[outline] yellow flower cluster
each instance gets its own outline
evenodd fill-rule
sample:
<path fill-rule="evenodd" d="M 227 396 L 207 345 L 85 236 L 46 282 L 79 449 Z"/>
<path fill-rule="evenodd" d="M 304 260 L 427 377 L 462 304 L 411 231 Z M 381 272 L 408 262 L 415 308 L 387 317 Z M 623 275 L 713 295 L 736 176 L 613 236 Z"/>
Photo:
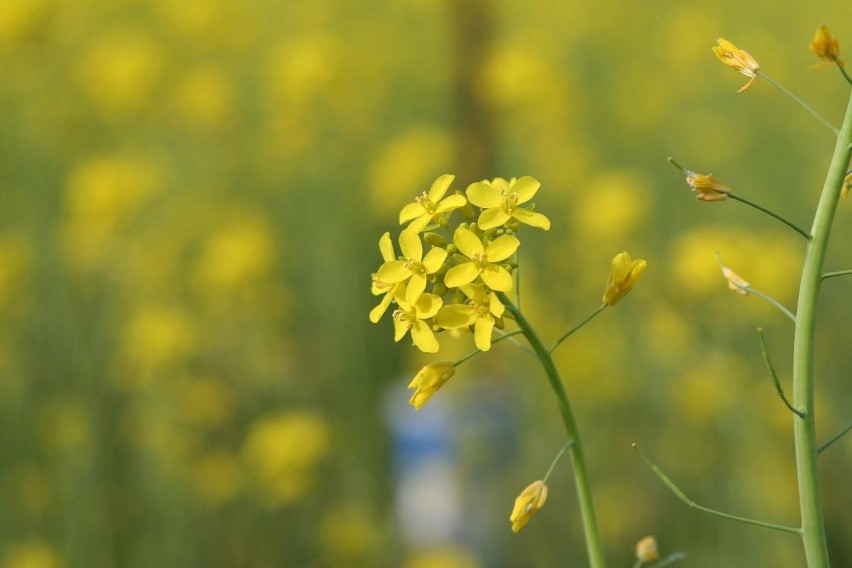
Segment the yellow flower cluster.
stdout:
<path fill-rule="evenodd" d="M 455 178 L 448 174 L 438 177 L 428 191 L 419 195 L 400 212 L 399 224 L 406 225 L 397 238 L 401 254 L 397 257 L 389 231 L 380 238 L 379 249 L 384 262 L 372 276 L 372 293 L 383 298 L 370 313 L 370 321 L 377 323 L 393 302 L 397 307 L 392 313 L 396 342 L 410 333 L 414 344 L 423 352 L 438 352 L 439 346 L 436 334 L 444 330 L 467 328 L 473 330 L 476 346 L 483 351 L 490 350 L 493 327 L 502 327 L 505 308 L 495 292 L 509 292 L 513 287 L 512 272 L 516 266 L 512 259 L 520 243 L 516 234 L 522 224 L 546 230 L 550 229 L 550 221 L 529 203 L 540 187 L 539 181 L 529 176 L 507 180 L 499 178 L 470 184 L 463 195 L 460 191 L 447 195 Z M 455 222 L 452 217 L 457 211 L 465 218 Z M 429 394 L 418 398 L 423 404 L 428 399 Z"/>

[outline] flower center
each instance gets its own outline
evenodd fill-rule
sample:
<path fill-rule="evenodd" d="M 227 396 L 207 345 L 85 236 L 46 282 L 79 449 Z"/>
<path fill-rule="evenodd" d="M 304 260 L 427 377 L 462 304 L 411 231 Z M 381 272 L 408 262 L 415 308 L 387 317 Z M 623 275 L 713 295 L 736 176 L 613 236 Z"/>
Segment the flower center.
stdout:
<path fill-rule="evenodd" d="M 484 269 L 488 264 L 487 260 L 485 256 L 485 251 L 482 252 L 474 253 L 471 258 L 471 260 L 478 269 Z"/>
<path fill-rule="evenodd" d="M 436 204 L 432 202 L 429 198 L 427 193 L 423 192 L 421 195 L 415 198 L 415 201 L 420 204 L 427 213 L 432 214 L 436 212 L 437 208 Z"/>
<path fill-rule="evenodd" d="M 507 213 L 511 214 L 517 206 L 519 197 L 517 192 L 503 191 L 502 194 L 503 208 Z"/>
<path fill-rule="evenodd" d="M 416 315 L 412 312 L 407 312 L 402 309 L 396 309 L 392 315 L 393 318 L 409 326 L 413 325 L 413 324 L 416 319 Z"/>
<path fill-rule="evenodd" d="M 426 273 L 426 268 L 423 263 L 412 258 L 407 258 L 405 264 L 406 268 L 413 273 L 422 275 Z"/>

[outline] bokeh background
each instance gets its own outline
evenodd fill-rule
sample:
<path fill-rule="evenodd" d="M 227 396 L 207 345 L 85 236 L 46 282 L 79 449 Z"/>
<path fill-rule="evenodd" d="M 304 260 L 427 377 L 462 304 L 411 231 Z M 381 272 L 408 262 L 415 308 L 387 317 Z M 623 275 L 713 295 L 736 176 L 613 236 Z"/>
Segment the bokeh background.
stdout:
<path fill-rule="evenodd" d="M 684 550 L 688 566 L 802 566 L 803 554 L 796 538 L 707 516 L 685 508 L 628 449 L 634 440 L 698 503 L 733 513 L 796 525 L 797 501 L 790 414 L 776 397 L 762 363 L 755 328 L 766 327 L 770 353 L 789 392 L 791 325 L 760 298 L 735 296 L 725 288 L 714 253 L 758 288 L 793 307 L 803 246 L 796 233 L 738 203 L 698 203 L 666 157 L 722 178 L 737 191 L 808 226 L 834 142 L 830 132 L 764 81 L 737 95 L 746 78 L 722 66 L 708 49 L 720 34 L 752 53 L 766 70 L 838 124 L 850 88 L 833 68 L 814 73 L 808 44 L 818 23 L 828 23 L 852 58 L 852 10 L 847 2 L 535 2 L 484 0 L 321 0 L 1 0 L 0 19 L 0 564 L 4 568 L 123 567 L 358 567 L 453 568 L 585 565 L 585 555 L 570 467 L 562 463 L 551 478 L 550 502 L 519 536 L 510 533 L 508 517 L 516 493 L 543 474 L 563 440 L 557 409 L 535 360 L 506 342 L 460 367 L 456 377 L 418 414 L 406 405 L 405 383 L 428 360 L 406 341 L 394 345 L 389 319 L 370 325 L 369 275 L 379 265 L 378 237 L 396 226 L 397 211 L 442 173 L 455 173 L 458 190 L 483 177 L 533 175 L 544 184 L 536 203 L 554 221 L 551 232 L 526 231 L 521 252 L 524 309 L 545 337 L 554 337 L 598 306 L 612 256 L 624 249 L 649 261 L 649 270 L 631 295 L 561 347 L 557 355 L 584 437 L 610 565 L 631 566 L 635 541 L 652 532 L 665 552 Z M 828 280 L 821 303 L 818 360 L 819 436 L 824 440 L 852 420 L 849 280 Z M 852 525 L 850 521 L 852 437 L 846 437 L 820 458 L 833 565 L 852 566 Z M 828 269 L 852 267 L 852 201 L 841 202 Z M 471 350 L 472 339 L 442 337 L 442 360 Z"/>

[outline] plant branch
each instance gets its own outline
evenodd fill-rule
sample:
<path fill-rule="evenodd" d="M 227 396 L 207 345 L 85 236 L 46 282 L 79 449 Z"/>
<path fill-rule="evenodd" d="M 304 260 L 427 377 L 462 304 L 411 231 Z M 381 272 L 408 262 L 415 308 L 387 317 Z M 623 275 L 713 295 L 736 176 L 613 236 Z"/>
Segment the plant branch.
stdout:
<path fill-rule="evenodd" d="M 797 409 L 789 402 L 781 386 L 779 379 L 770 359 L 766 346 L 763 328 L 758 328 L 758 332 L 761 346 L 762 355 L 768 371 L 773 381 L 777 393 L 789 410 L 800 417 L 804 417 L 806 414 L 804 411 Z"/>
<path fill-rule="evenodd" d="M 837 135 L 840 131 L 800 98 L 785 87 L 767 75 L 761 72 L 757 72 L 758 76 L 761 77 L 780 90 L 805 109 L 820 122 Z"/>
<path fill-rule="evenodd" d="M 845 427 L 845 428 L 828 440 L 818 447 L 817 453 L 820 454 L 835 442 L 839 440 L 840 438 L 851 430 L 852 430 L 852 423 L 851 423 Z"/>
<path fill-rule="evenodd" d="M 805 239 L 810 240 L 811 234 L 796 225 L 782 216 L 758 204 L 736 194 L 730 192 L 726 195 L 732 199 L 741 202 L 770 216 L 780 221 L 797 232 L 805 238 Z"/>
<path fill-rule="evenodd" d="M 841 270 L 843 271 L 828 272 L 821 275 L 821 280 L 825 280 L 830 278 L 842 276 L 852 274 L 852 270 Z"/>
<path fill-rule="evenodd" d="M 457 366 L 465 362 L 476 355 L 483 352 L 479 349 L 475 349 L 458 360 L 453 363 L 454 366 Z M 514 330 L 514 331 L 507 333 L 501 335 L 492 341 L 492 345 L 493 345 L 503 340 L 508 339 L 523 332 L 520 330 Z M 526 349 L 526 347 L 519 344 L 522 347 Z"/>
<path fill-rule="evenodd" d="M 597 309 L 582 321 L 558 338 L 548 350 L 548 354 L 552 354 L 553 352 L 562 342 L 587 323 L 593 319 L 607 307 L 607 304 L 601 304 Z"/>

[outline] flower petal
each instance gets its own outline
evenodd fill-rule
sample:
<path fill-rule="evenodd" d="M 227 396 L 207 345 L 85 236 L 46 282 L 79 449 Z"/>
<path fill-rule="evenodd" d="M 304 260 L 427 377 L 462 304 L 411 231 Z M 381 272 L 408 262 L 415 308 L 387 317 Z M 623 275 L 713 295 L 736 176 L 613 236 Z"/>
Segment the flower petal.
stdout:
<path fill-rule="evenodd" d="M 437 314 L 436 318 L 439 326 L 446 329 L 454 329 L 471 325 L 476 319 L 475 311 L 472 306 L 464 304 L 450 304 L 442 307 Z"/>
<path fill-rule="evenodd" d="M 501 207 L 497 208 L 494 208 L 483 211 L 478 220 L 478 224 L 481 229 L 487 230 L 501 226 L 512 217 Z"/>
<path fill-rule="evenodd" d="M 403 256 L 407 259 L 412 259 L 418 262 L 422 261 L 423 249 L 419 234 L 415 231 L 408 229 L 401 231 L 399 238 L 399 241 Z"/>
<path fill-rule="evenodd" d="M 442 266 L 447 256 L 447 252 L 444 248 L 434 247 L 425 256 L 422 261 L 427 274 L 432 274 L 438 271 Z"/>
<path fill-rule="evenodd" d="M 528 176 L 524 176 L 517 180 L 517 181 L 511 189 L 511 191 L 518 194 L 518 199 L 517 203 L 521 204 L 530 200 L 536 193 L 540 187 L 540 182 L 535 178 Z"/>
<path fill-rule="evenodd" d="M 545 230 L 549 230 L 551 224 L 549 219 L 543 214 L 521 208 L 519 209 L 515 209 L 512 216 L 519 221 L 528 225 Z"/>
<path fill-rule="evenodd" d="M 439 349 L 439 344 L 434 333 L 429 326 L 429 325 L 419 320 L 414 323 L 411 332 L 412 338 L 414 345 L 418 347 L 421 351 L 429 353 L 436 353 Z"/>
<path fill-rule="evenodd" d="M 494 316 L 498 317 L 502 317 L 505 310 L 505 306 L 500 301 L 495 293 L 491 292 L 488 296 L 489 302 L 489 310 Z"/>
<path fill-rule="evenodd" d="M 416 202 L 412 202 L 403 207 L 400 213 L 399 218 L 399 224 L 402 224 L 406 222 L 416 218 L 424 213 L 424 208 L 420 203 Z"/>
<path fill-rule="evenodd" d="M 411 271 L 407 267 L 405 261 L 399 260 L 395 260 L 384 263 L 378 270 L 377 277 L 380 281 L 388 284 L 392 284 L 403 281 L 411 275 Z"/>
<path fill-rule="evenodd" d="M 454 241 L 459 250 L 467 257 L 472 258 L 476 255 L 484 252 L 484 248 L 480 239 L 471 231 L 463 227 L 459 227 L 454 234 Z"/>
<path fill-rule="evenodd" d="M 488 262 L 498 262 L 506 259 L 513 255 L 517 249 L 520 243 L 518 239 L 511 235 L 502 235 L 489 244 L 485 250 L 485 257 Z"/>
<path fill-rule="evenodd" d="M 435 214 L 439 214 L 462 207 L 467 204 L 467 201 L 463 194 L 454 194 L 439 202 L 436 207 Z"/>
<path fill-rule="evenodd" d="M 372 323 L 377 323 L 386 311 L 392 301 L 394 294 L 392 289 L 382 298 L 381 302 L 370 311 L 369 318 Z"/>
<path fill-rule="evenodd" d="M 405 301 L 409 303 L 414 304 L 418 300 L 425 290 L 426 284 L 426 278 L 424 275 L 417 273 L 413 273 L 408 283 L 405 294 Z"/>
<path fill-rule="evenodd" d="M 482 351 L 486 351 L 490 350 L 491 345 L 492 331 L 495 323 L 491 317 L 486 315 L 486 316 L 477 319 L 474 328 L 474 336 L 476 347 Z"/>
<path fill-rule="evenodd" d="M 397 342 L 401 340 L 406 334 L 411 326 L 408 321 L 404 321 L 396 317 L 393 318 L 394 332 L 394 341 Z"/>
<path fill-rule="evenodd" d="M 448 270 L 444 278 L 444 284 L 449 288 L 453 288 L 466 285 L 473 281 L 480 274 L 480 270 L 473 262 L 468 262 L 453 267 Z"/>
<path fill-rule="evenodd" d="M 405 230 L 410 231 L 414 233 L 420 233 L 429 223 L 433 219 L 433 215 L 427 212 L 420 216 L 416 218 L 407 226 Z"/>
<path fill-rule="evenodd" d="M 446 193 L 456 176 L 450 174 L 446 174 L 437 178 L 428 192 L 428 198 L 433 203 L 437 203 Z"/>
<path fill-rule="evenodd" d="M 425 293 L 420 295 L 414 307 L 415 307 L 416 317 L 419 319 L 425 319 L 433 317 L 437 314 L 443 303 L 443 300 L 437 295 L 429 293 Z"/>
<path fill-rule="evenodd" d="M 478 207 L 487 209 L 490 208 L 497 208 L 502 206 L 502 193 L 499 188 L 494 187 L 486 181 L 481 181 L 470 184 L 466 191 L 467 196 L 469 201 Z"/>
<path fill-rule="evenodd" d="M 382 257 L 385 262 L 391 261 L 395 259 L 395 256 L 393 246 L 389 232 L 385 232 L 380 239 L 379 243 L 379 247 Z"/>
<path fill-rule="evenodd" d="M 513 281 L 510 273 L 500 266 L 494 264 L 490 264 L 485 267 L 481 274 L 483 282 L 493 290 L 505 292 L 509 291 L 513 286 Z"/>

